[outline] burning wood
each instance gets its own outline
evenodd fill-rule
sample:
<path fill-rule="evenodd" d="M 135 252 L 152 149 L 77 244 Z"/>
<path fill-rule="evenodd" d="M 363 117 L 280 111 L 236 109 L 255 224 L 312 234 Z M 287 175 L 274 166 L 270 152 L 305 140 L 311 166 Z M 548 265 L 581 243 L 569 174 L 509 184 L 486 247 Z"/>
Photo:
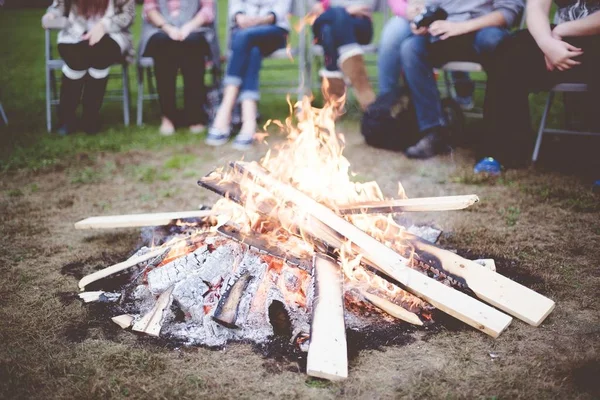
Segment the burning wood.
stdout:
<path fill-rule="evenodd" d="M 405 286 L 408 291 L 427 301 L 439 309 L 480 330 L 496 338 L 511 323 L 512 318 L 464 294 L 446 286 L 410 268 L 407 264 L 407 260 L 389 248 L 339 216 L 332 211 L 291 186 L 282 183 L 273 178 L 264 170 L 252 164 L 242 163 L 235 163 L 236 168 L 254 178 L 256 183 L 262 186 L 286 201 L 292 202 L 307 215 L 332 229 L 335 233 L 342 236 L 360 249 L 360 253 L 372 262 L 377 269 Z"/>
<path fill-rule="evenodd" d="M 373 202 L 364 202 L 341 206 L 337 210 L 341 215 L 356 214 L 371 214 L 382 213 L 380 214 L 407 212 L 432 211 L 438 211 L 459 210 L 464 209 L 478 202 L 479 198 L 475 195 L 463 195 L 459 196 L 447 196 L 439 197 L 417 198 L 403 199 Z"/>
<path fill-rule="evenodd" d="M 252 278 L 251 274 L 247 273 L 238 278 L 228 287 L 218 303 L 216 308 L 212 317 L 215 321 L 228 328 L 235 329 L 240 328 L 235 324 L 238 316 L 238 311 L 242 297 L 245 293 L 246 289 Z"/>
<path fill-rule="evenodd" d="M 105 229 L 118 228 L 141 227 L 168 225 L 175 221 L 187 219 L 201 219 L 216 215 L 216 213 L 210 210 L 197 210 L 195 211 L 186 211 L 162 213 L 121 215 L 109 216 L 101 216 L 89 217 L 74 224 L 75 229 Z"/>
<path fill-rule="evenodd" d="M 315 293 L 313 304 L 313 316 L 307 362 L 307 375 L 333 380 L 347 379 L 348 373 L 347 349 L 344 316 L 343 295 L 343 282 L 341 270 L 334 261 L 318 254 L 314 259 Z"/>
<path fill-rule="evenodd" d="M 360 290 L 361 295 L 371 303 L 375 306 L 379 308 L 395 318 L 399 319 L 412 324 L 422 326 L 423 323 L 417 314 L 408 311 L 402 307 L 395 304 L 385 299 L 370 293 L 365 290 Z"/>

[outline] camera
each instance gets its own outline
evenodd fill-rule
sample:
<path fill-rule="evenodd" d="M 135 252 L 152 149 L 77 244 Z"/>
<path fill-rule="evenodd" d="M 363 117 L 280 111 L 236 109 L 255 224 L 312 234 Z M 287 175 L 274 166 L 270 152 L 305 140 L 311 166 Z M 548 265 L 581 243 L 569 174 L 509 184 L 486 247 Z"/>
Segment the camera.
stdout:
<path fill-rule="evenodd" d="M 448 16 L 447 11 L 440 7 L 436 6 L 429 6 L 424 8 L 422 12 L 413 19 L 413 23 L 415 24 L 417 28 L 428 27 L 435 21 L 440 20 L 445 20 Z"/>

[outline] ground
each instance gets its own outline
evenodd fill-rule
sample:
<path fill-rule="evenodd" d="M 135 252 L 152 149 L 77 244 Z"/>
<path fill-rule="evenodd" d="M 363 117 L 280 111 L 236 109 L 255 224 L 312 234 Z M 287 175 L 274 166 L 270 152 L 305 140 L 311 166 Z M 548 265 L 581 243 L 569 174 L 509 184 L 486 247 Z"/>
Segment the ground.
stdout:
<path fill-rule="evenodd" d="M 483 179 L 472 175 L 473 154 L 461 148 L 450 155 L 423 162 L 411 161 L 399 154 L 367 148 L 361 140 L 356 116 L 347 117 L 341 130 L 348 135 L 347 155 L 359 180 L 377 180 L 390 198 L 397 192 L 397 182 L 401 180 L 409 197 L 477 193 L 482 201 L 467 211 L 412 215 L 414 222 L 433 224 L 444 231 L 440 244 L 471 258 L 495 258 L 500 272 L 555 300 L 558 307 L 537 329 L 517 320 L 496 340 L 450 319 L 440 322 L 437 329 L 419 330 L 390 337 L 390 344 L 362 350 L 351 348 L 349 379 L 337 384 L 308 378 L 293 357 L 247 344 L 232 344 L 224 349 L 178 348 L 161 341 L 149 340 L 119 329 L 97 308 L 84 306 L 73 299 L 80 276 L 128 258 L 140 245 L 139 229 L 98 232 L 75 231 L 72 223 L 92 215 L 183 210 L 214 202 L 215 196 L 196 186 L 197 177 L 242 156 L 230 148 L 208 149 L 199 137 L 183 131 L 168 139 L 157 135 L 158 113 L 150 103 L 146 127 L 121 127 L 119 104 L 107 104 L 103 111 L 106 129 L 97 136 L 75 135 L 62 139 L 44 132 L 42 32 L 38 26 L 43 10 L 16 10 L 0 12 L 0 35 L 11 40 L 0 41 L 0 97 L 12 125 L 0 129 L 0 321 L 0 398 L 228 398 L 232 397 L 343 398 L 599 398 L 600 320 L 597 299 L 600 288 L 600 197 L 590 189 L 592 179 L 599 179 L 597 141 L 571 138 L 544 141 L 542 166 L 508 172 L 498 179 Z M 266 117 L 283 117 L 288 109 L 283 97 L 270 95 L 261 100 L 261 113 Z M 539 95 L 532 98 L 535 125 L 544 97 Z M 259 159 L 266 147 L 257 147 L 245 159 Z M 552 123 L 559 121 L 559 113 L 553 113 Z"/>

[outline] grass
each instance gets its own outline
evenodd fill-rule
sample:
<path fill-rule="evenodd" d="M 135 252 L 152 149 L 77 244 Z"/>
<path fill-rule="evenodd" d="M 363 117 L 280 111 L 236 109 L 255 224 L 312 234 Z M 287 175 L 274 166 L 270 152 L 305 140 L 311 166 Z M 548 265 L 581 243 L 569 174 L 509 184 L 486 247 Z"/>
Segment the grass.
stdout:
<path fill-rule="evenodd" d="M 159 119 L 158 105 L 145 102 L 145 127 L 123 127 L 121 105 L 114 102 L 104 104 L 102 115 L 105 128 L 100 134 L 93 136 L 78 134 L 63 138 L 45 133 L 45 92 L 43 33 L 39 22 L 45 10 L 37 9 L 0 11 L 0 34 L 11 39 L 0 42 L 0 98 L 9 117 L 10 123 L 8 127 L 0 125 L 0 171 L 20 169 L 41 170 L 67 163 L 83 154 L 93 157 L 104 152 L 122 152 L 138 149 L 156 149 L 175 146 L 193 146 L 203 138 L 182 132 L 167 138 L 157 135 L 157 126 Z M 292 81 L 297 78 L 297 61 L 292 63 L 288 60 L 267 60 L 262 75 L 262 82 L 273 82 Z M 289 113 L 284 95 L 266 93 L 262 96 L 260 111 L 264 118 L 284 118 Z M 223 44 L 225 36 L 226 1 L 219 0 L 220 10 L 219 33 Z M 538 120 L 544 96 L 537 95 L 533 97 L 533 119 Z M 141 13 L 138 7 L 137 19 L 133 29 L 135 40 L 137 44 L 141 28 Z M 381 14 L 375 16 L 375 41 L 378 40 L 383 22 Z M 376 77 L 375 55 L 367 55 L 370 76 Z M 112 79 L 108 89 L 120 89 L 120 79 Z M 481 105 L 483 94 L 479 90 L 476 94 L 477 103 Z M 550 120 L 556 122 L 560 111 L 559 106 Z M 297 44 L 297 34 L 291 34 L 292 47 Z M 136 99 L 136 85 L 132 84 L 131 98 Z M 130 74 L 134 82 L 135 68 L 130 67 Z M 473 78 L 480 79 L 484 78 L 483 74 L 476 74 Z M 354 120 L 359 116 L 354 113 L 349 119 Z"/>

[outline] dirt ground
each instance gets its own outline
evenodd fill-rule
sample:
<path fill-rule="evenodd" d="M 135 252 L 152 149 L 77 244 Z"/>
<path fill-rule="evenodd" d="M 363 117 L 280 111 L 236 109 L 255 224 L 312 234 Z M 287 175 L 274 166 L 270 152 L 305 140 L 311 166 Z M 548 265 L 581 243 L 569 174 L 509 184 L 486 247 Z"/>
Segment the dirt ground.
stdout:
<path fill-rule="evenodd" d="M 355 352 L 350 361 L 349 378 L 341 384 L 309 379 L 295 360 L 282 356 L 267 356 L 250 344 L 233 344 L 219 350 L 200 348 L 174 348 L 163 342 L 145 339 L 118 328 L 100 314 L 72 299 L 80 276 L 124 259 L 137 249 L 141 233 L 136 229 L 99 232 L 74 231 L 72 223 L 90 215 L 183 210 L 214 202 L 215 197 L 195 184 L 197 178 L 241 155 L 228 148 L 213 150 L 201 145 L 160 151 L 105 154 L 93 159 L 84 155 L 70 163 L 42 173 L 18 172 L 3 176 L 0 185 L 1 238 L 0 271 L 0 398 L 206 398 L 419 398 L 567 398 L 590 399 L 600 397 L 600 322 L 598 299 L 600 276 L 600 196 L 592 194 L 588 185 L 570 176 L 532 170 L 512 171 L 499 180 L 476 179 L 470 172 L 472 159 L 462 152 L 423 162 L 410 161 L 400 155 L 364 147 L 358 134 L 349 134 L 347 155 L 361 180 L 377 179 L 387 196 L 394 196 L 400 179 L 410 197 L 477 193 L 483 201 L 469 210 L 412 216 L 416 222 L 432 224 L 444 230 L 440 244 L 470 257 L 495 258 L 501 272 L 554 299 L 558 307 L 538 329 L 516 320 L 497 340 L 460 324 L 449 323 L 435 333 L 418 329 L 402 343 Z M 265 150 L 256 149 L 245 159 L 257 159 Z"/>

